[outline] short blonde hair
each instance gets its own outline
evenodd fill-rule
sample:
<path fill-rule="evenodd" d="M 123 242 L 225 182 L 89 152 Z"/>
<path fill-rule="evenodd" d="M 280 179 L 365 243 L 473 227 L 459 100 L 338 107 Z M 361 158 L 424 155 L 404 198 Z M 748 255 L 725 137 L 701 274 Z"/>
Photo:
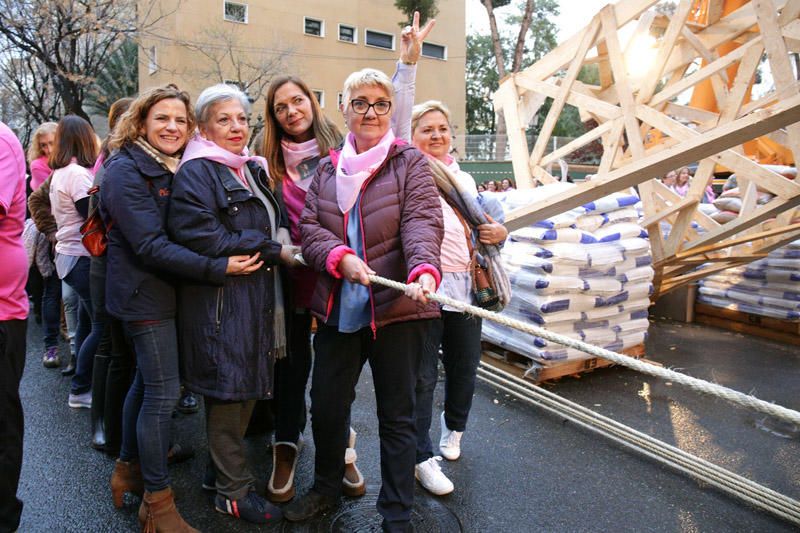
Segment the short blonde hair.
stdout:
<path fill-rule="evenodd" d="M 412 108 L 411 121 L 411 130 L 412 134 L 416 129 L 421 118 L 427 113 L 435 111 L 441 112 L 445 117 L 452 130 L 450 112 L 446 105 L 440 101 L 436 100 L 429 100 L 416 105 Z"/>
<path fill-rule="evenodd" d="M 49 134 L 55 134 L 58 124 L 54 122 L 44 122 L 37 127 L 31 139 L 27 152 L 27 157 L 28 163 L 30 163 L 42 156 L 40 145 L 40 137 Z"/>
<path fill-rule="evenodd" d="M 381 71 L 370 68 L 366 68 L 359 71 L 354 72 L 348 76 L 344 83 L 343 90 L 343 99 L 342 104 L 345 110 L 350 103 L 350 95 L 352 91 L 365 86 L 377 86 L 382 88 L 391 99 L 394 95 L 394 89 L 391 81 L 387 75 Z"/>

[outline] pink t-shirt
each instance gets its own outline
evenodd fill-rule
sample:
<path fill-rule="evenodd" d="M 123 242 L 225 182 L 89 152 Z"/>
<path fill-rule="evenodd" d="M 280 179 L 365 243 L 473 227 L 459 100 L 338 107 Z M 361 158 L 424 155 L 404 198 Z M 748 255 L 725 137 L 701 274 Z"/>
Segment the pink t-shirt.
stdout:
<path fill-rule="evenodd" d="M 14 134 L 4 123 L 0 122 L 0 259 L 0 321 L 26 319 L 28 314 L 28 300 L 25 290 L 28 271 L 28 261 L 21 237 L 24 225 L 25 209 L 25 163 L 24 154 L 20 143 Z"/>
<path fill-rule="evenodd" d="M 48 165 L 48 158 L 45 156 L 41 156 L 30 163 L 31 183 L 30 183 L 32 191 L 38 189 L 44 181 L 48 178 L 52 171 Z"/>
<path fill-rule="evenodd" d="M 85 220 L 77 210 L 74 203 L 88 196 L 88 190 L 92 187 L 93 177 L 90 170 L 79 165 L 73 160 L 68 166 L 54 171 L 50 189 L 50 198 L 52 213 L 56 221 L 58 229 L 56 235 L 56 253 L 72 256 L 90 256 L 81 241 L 80 227 Z"/>
<path fill-rule="evenodd" d="M 463 225 L 451 206 L 440 196 L 440 200 L 444 223 L 444 234 L 441 247 L 441 267 L 443 272 L 465 272 L 469 270 L 470 259 L 469 250 L 467 243 L 465 230 Z"/>

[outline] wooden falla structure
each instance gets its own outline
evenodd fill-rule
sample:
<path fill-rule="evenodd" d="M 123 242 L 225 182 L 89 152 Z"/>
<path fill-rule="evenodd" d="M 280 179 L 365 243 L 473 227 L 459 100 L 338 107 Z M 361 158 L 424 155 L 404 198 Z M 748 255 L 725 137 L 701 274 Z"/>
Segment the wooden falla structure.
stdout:
<path fill-rule="evenodd" d="M 788 179 L 800 154 L 800 87 L 793 70 L 791 53 L 800 53 L 800 0 L 681 0 L 671 17 L 657 16 L 653 9 L 658 0 L 622 0 L 601 10 L 588 25 L 529 68 L 504 79 L 494 97 L 495 108 L 506 120 L 516 182 L 522 188 L 556 181 L 548 169 L 560 159 L 593 142 L 602 141 L 603 153 L 596 176 L 572 189 L 509 213 L 506 224 L 511 231 L 635 185 L 642 199 L 656 273 L 654 298 L 706 275 L 764 257 L 771 250 L 800 237 L 800 179 Z M 743 203 L 738 217 L 722 225 L 697 209 L 708 183 L 720 170 L 736 173 Z M 593 120 L 597 126 L 560 148 L 546 154 L 556 121 L 566 106 L 576 106 L 583 120 Z M 681 197 L 656 179 L 668 171 L 697 162 L 696 173 L 686 197 Z M 776 86 L 772 91 L 751 101 L 751 88 L 762 57 L 770 70 Z M 553 101 L 531 150 L 524 132 L 546 98 Z M 599 70 L 599 85 L 590 85 L 577 80 L 582 66 L 595 63 Z M 624 49 L 619 30 L 629 24 L 636 28 Z M 759 189 L 776 195 L 763 206 L 757 202 Z M 680 104 L 678 96 L 693 90 L 691 102 Z M 662 235 L 660 221 L 670 222 L 669 234 Z"/>

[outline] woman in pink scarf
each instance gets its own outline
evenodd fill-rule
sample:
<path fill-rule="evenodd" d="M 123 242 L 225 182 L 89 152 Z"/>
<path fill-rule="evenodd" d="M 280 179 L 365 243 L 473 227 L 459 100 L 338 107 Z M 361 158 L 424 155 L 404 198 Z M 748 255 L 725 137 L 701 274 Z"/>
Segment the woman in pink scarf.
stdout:
<path fill-rule="evenodd" d="M 301 245 L 299 225 L 300 216 L 306 201 L 306 195 L 320 160 L 342 143 L 342 134 L 324 114 L 308 85 L 296 76 L 282 76 L 273 81 L 268 89 L 263 153 L 267 159 L 271 178 L 279 183 L 290 224 L 291 243 Z M 311 366 L 311 320 L 310 305 L 318 274 L 310 267 L 291 268 L 293 295 L 293 314 L 290 322 L 289 357 L 276 363 L 275 420 L 275 444 L 273 448 L 273 470 L 267 486 L 267 495 L 273 502 L 286 502 L 295 495 L 294 473 L 306 423 L 305 392 Z M 397 137 L 410 141 L 410 117 L 413 104 L 416 63 L 420 56 L 422 42 L 433 27 L 435 21 L 430 21 L 420 30 L 417 15 L 413 24 L 402 32 L 400 58 L 392 81 L 395 97 L 391 125 Z M 355 433 L 351 428 L 346 435 L 348 442 L 345 473 L 342 480 L 344 495 L 361 497 L 366 489 L 364 478 L 356 466 Z"/>

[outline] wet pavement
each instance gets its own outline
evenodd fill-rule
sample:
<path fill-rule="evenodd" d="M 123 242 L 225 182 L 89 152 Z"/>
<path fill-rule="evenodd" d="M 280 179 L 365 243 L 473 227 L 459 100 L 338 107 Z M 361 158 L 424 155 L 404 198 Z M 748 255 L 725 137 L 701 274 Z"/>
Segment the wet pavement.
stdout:
<path fill-rule="evenodd" d="M 457 488 L 450 496 L 435 498 L 417 488 L 414 518 L 415 531 L 518 532 L 648 531 L 659 532 L 794 531 L 793 526 L 567 422 L 479 382 L 469 425 L 462 442 L 462 459 L 442 466 Z M 796 428 L 783 426 L 753 412 L 623 368 L 610 368 L 547 385 L 547 389 L 634 428 L 754 480 L 795 499 L 800 499 L 800 439 Z M 41 366 L 41 328 L 30 321 L 28 358 L 21 389 L 26 418 L 25 455 L 19 493 L 25 504 L 20 532 L 116 532 L 137 530 L 138 499 L 127 495 L 124 509 L 113 509 L 108 484 L 114 461 L 89 446 L 89 411 L 67 408 L 68 379 Z M 702 326 L 656 320 L 647 345 L 647 357 L 673 369 L 743 391 L 793 409 L 800 409 L 800 348 Z M 206 461 L 203 453 L 171 469 L 179 508 L 188 522 L 205 532 L 244 531 L 372 531 L 380 524 L 374 506 L 379 486 L 377 423 L 370 372 L 363 372 L 352 417 L 358 436 L 358 464 L 369 484 L 365 498 L 344 501 L 342 508 L 316 521 L 298 526 L 286 523 L 270 528 L 253 526 L 215 512 L 201 483 Z M 272 462 L 267 436 L 249 438 L 249 451 L 261 492 L 264 488 Z M 177 440 L 206 449 L 201 413 L 175 417 Z M 312 483 L 313 445 L 308 427 L 296 480 L 301 493 Z M 435 409 L 442 408 L 442 386 L 438 386 Z M 432 435 L 438 441 L 438 419 L 435 415 Z"/>

